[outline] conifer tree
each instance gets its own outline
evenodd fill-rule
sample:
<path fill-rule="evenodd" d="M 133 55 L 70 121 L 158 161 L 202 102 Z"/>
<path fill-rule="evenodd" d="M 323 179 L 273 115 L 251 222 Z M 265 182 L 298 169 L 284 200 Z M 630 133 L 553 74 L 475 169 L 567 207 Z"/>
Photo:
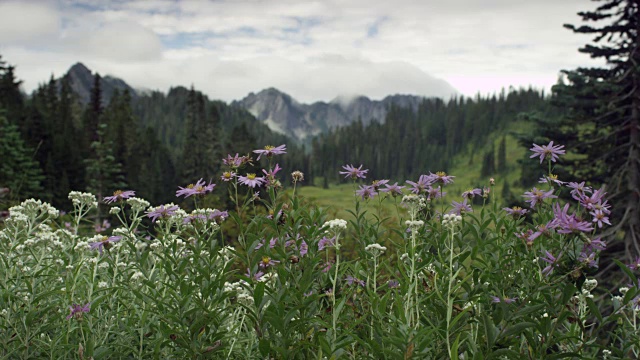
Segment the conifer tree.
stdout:
<path fill-rule="evenodd" d="M 608 235 L 624 234 L 623 244 L 618 248 L 613 244 L 609 249 L 621 251 L 628 260 L 640 255 L 640 0 L 599 0 L 600 4 L 595 10 L 577 13 L 586 24 L 580 26 L 564 25 L 576 33 L 594 35 L 593 41 L 578 50 L 593 58 L 606 60 L 606 66 L 565 71 L 567 84 L 560 83 L 553 88 L 553 99 L 558 105 L 568 109 L 567 116 L 544 127 L 543 135 L 553 134 L 556 140 L 581 156 L 565 161 L 565 166 L 575 180 L 586 180 L 594 185 L 605 183 L 610 203 L 614 206 L 612 216 L 614 226 L 609 229 Z"/>
<path fill-rule="evenodd" d="M 33 150 L 28 148 L 23 141 L 16 125 L 10 123 L 4 115 L 4 110 L 0 108 L 0 160 L 0 187 L 8 187 L 11 192 L 11 198 L 16 200 L 28 197 L 40 197 L 42 190 L 41 182 L 43 179 L 42 171 L 37 161 L 33 160 Z"/>
<path fill-rule="evenodd" d="M 501 174 L 505 173 L 507 169 L 506 158 L 506 138 L 504 135 L 499 145 L 497 159 L 497 169 Z"/>

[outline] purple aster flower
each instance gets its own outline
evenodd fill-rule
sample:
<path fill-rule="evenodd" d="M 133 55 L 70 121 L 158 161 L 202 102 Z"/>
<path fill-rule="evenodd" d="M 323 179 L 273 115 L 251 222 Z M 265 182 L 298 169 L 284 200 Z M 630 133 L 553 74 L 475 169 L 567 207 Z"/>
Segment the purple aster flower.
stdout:
<path fill-rule="evenodd" d="M 221 180 L 225 182 L 230 182 L 233 178 L 237 176 L 235 172 L 230 171 L 226 171 L 225 173 L 224 171 L 221 177 Z"/>
<path fill-rule="evenodd" d="M 386 188 L 378 190 L 381 192 L 388 193 L 395 197 L 398 196 L 403 195 L 402 190 L 405 186 L 398 186 L 397 182 L 392 185 L 386 184 L 385 183 Z"/>
<path fill-rule="evenodd" d="M 218 223 L 220 223 L 225 220 L 229 216 L 227 211 L 220 211 L 216 209 L 211 213 L 209 214 L 209 218 L 210 220 L 214 220 Z"/>
<path fill-rule="evenodd" d="M 471 199 L 475 197 L 476 196 L 481 196 L 482 194 L 482 190 L 478 188 L 474 188 L 466 191 L 462 193 L 462 197 L 464 198 Z"/>
<path fill-rule="evenodd" d="M 256 175 L 252 173 L 250 173 L 245 176 L 242 176 L 238 177 L 239 182 L 244 185 L 254 188 L 257 186 L 259 187 L 265 183 L 266 183 L 266 180 L 262 177 L 256 177 Z"/>
<path fill-rule="evenodd" d="M 191 214 L 183 219 L 183 224 L 187 224 L 192 223 L 196 220 L 205 221 L 207 220 L 207 216 L 203 214 Z"/>
<path fill-rule="evenodd" d="M 102 232 L 110 228 L 111 226 L 110 222 L 106 219 L 104 219 L 102 223 L 103 224 L 95 224 L 94 227 L 95 232 L 98 233 Z"/>
<path fill-rule="evenodd" d="M 559 178 L 555 175 L 552 174 L 552 175 L 541 177 L 538 182 L 541 183 L 546 183 L 551 185 L 554 183 L 560 186 L 564 185 L 566 183 L 557 179 Z"/>
<path fill-rule="evenodd" d="M 128 191 L 116 190 L 113 194 L 113 196 L 106 197 L 103 199 L 105 203 L 109 204 L 114 202 L 123 200 L 135 196 L 135 191 Z"/>
<path fill-rule="evenodd" d="M 551 230 L 551 229 L 555 229 L 557 226 L 555 219 L 554 219 L 545 224 L 538 225 L 537 227 L 537 231 L 532 234 L 531 233 L 530 240 L 532 241 L 536 239 L 538 237 L 542 235 L 550 236 Z"/>
<path fill-rule="evenodd" d="M 326 272 L 330 271 L 331 267 L 332 267 L 332 263 L 331 262 L 327 262 L 324 266 L 322 270 L 323 273 L 328 273 Z"/>
<path fill-rule="evenodd" d="M 582 263 L 591 268 L 598 268 L 598 263 L 596 257 L 597 256 L 596 252 L 592 249 L 588 247 L 584 247 L 578 258 L 578 261 Z"/>
<path fill-rule="evenodd" d="M 534 241 L 537 236 L 533 238 L 533 231 L 529 229 L 525 232 L 518 233 L 514 233 L 515 236 L 520 239 L 524 241 L 525 241 L 526 245 L 529 246 L 533 245 Z"/>
<path fill-rule="evenodd" d="M 363 287 L 365 286 L 365 282 L 364 281 L 351 276 L 352 275 L 348 275 L 346 278 L 346 281 L 348 285 L 352 285 L 355 283 Z"/>
<path fill-rule="evenodd" d="M 248 156 L 239 156 L 237 152 L 233 158 L 229 153 L 226 158 L 222 159 L 224 164 L 228 166 L 233 169 L 237 169 L 246 164 L 251 163 L 252 159 Z"/>
<path fill-rule="evenodd" d="M 189 184 L 186 188 L 180 187 L 176 194 L 177 197 L 182 196 L 189 197 L 193 195 L 204 195 L 207 193 L 212 191 L 216 185 L 211 183 L 207 184 L 201 179 L 194 184 Z"/>
<path fill-rule="evenodd" d="M 637 256 L 633 262 L 627 265 L 629 269 L 634 270 L 640 269 L 640 256 Z"/>
<path fill-rule="evenodd" d="M 595 251 L 604 251 L 606 248 L 606 242 L 602 241 L 601 237 L 595 237 L 597 238 L 590 239 L 587 241 L 585 247 L 587 247 L 594 250 Z"/>
<path fill-rule="evenodd" d="M 420 176 L 417 182 L 408 181 L 408 180 L 405 182 L 412 186 L 411 192 L 415 194 L 419 194 L 425 192 L 432 185 L 434 181 L 427 175 L 420 175 Z"/>
<path fill-rule="evenodd" d="M 89 245 L 91 249 L 98 250 L 101 255 L 103 254 L 103 249 L 109 250 L 108 249 L 110 248 L 112 243 L 114 243 L 118 242 L 122 240 L 122 236 L 114 236 L 108 237 L 104 236 L 102 241 L 90 243 Z"/>
<path fill-rule="evenodd" d="M 390 289 L 394 289 L 399 288 L 400 285 L 398 281 L 396 280 L 389 280 L 387 284 L 387 285 Z"/>
<path fill-rule="evenodd" d="M 541 260 L 549 264 L 549 265 L 542 270 L 542 273 L 547 276 L 551 274 L 552 273 L 554 268 L 557 266 L 557 262 L 561 255 L 558 256 L 558 258 L 554 257 L 549 251 L 545 251 L 545 257 L 541 257 L 540 260 Z"/>
<path fill-rule="evenodd" d="M 380 188 L 381 186 L 386 185 L 388 184 L 389 180 L 383 179 L 385 180 L 374 180 L 371 185 L 371 187 L 373 187 L 375 191 L 381 191 Z"/>
<path fill-rule="evenodd" d="M 263 148 L 265 149 L 254 150 L 253 152 L 257 154 L 259 154 L 257 160 L 260 160 L 261 156 L 273 157 L 271 156 L 276 155 L 286 154 L 286 146 L 287 145 L 283 144 L 281 145 L 276 147 L 268 145 Z"/>
<path fill-rule="evenodd" d="M 494 303 L 499 303 L 503 302 L 507 304 L 510 304 L 516 301 L 517 299 L 518 298 L 513 298 L 505 297 L 501 299 L 500 297 L 495 296 L 491 296 L 491 302 Z"/>
<path fill-rule="evenodd" d="M 454 180 L 455 176 L 448 175 L 444 172 L 440 171 L 434 174 L 432 173 L 429 174 L 429 178 L 433 181 L 431 182 L 434 183 L 438 182 L 444 185 L 450 184 L 454 182 Z"/>
<path fill-rule="evenodd" d="M 522 208 L 517 206 L 515 206 L 511 208 L 504 207 L 503 210 L 508 213 L 507 214 L 511 216 L 516 217 L 524 216 L 528 211 L 528 210 Z"/>
<path fill-rule="evenodd" d="M 247 276 L 249 278 L 251 278 L 256 281 L 260 281 L 260 280 L 264 274 L 264 272 L 260 271 L 257 272 L 253 275 L 251 275 L 251 272 L 249 268 L 247 268 L 247 273 L 244 275 Z"/>
<path fill-rule="evenodd" d="M 453 209 L 449 212 L 457 215 L 461 215 L 462 213 L 471 212 L 473 211 L 470 205 L 466 204 L 468 199 L 465 198 L 461 203 L 455 202 L 457 201 L 452 201 L 452 203 Z"/>
<path fill-rule="evenodd" d="M 86 303 L 85 305 L 77 304 L 72 304 L 69 308 L 71 312 L 70 313 L 66 318 L 68 320 L 72 318 L 73 317 L 79 320 L 83 318 L 82 317 L 83 313 L 88 313 L 90 310 L 90 303 Z"/>
<path fill-rule="evenodd" d="M 587 209 L 587 210 L 591 211 L 597 208 L 606 209 L 608 214 L 608 209 L 609 207 L 606 201 L 603 202 L 606 193 L 603 188 L 596 190 L 589 196 L 582 196 L 580 200 L 580 205 Z"/>
<path fill-rule="evenodd" d="M 148 217 L 152 219 L 152 222 L 154 222 L 159 218 L 167 218 L 173 215 L 179 208 L 179 207 L 175 205 L 167 207 L 165 205 L 161 205 L 146 213 Z"/>
<path fill-rule="evenodd" d="M 259 267 L 262 268 L 267 268 L 275 265 L 281 261 L 274 260 L 267 256 L 263 256 L 261 262 L 259 263 Z"/>
<path fill-rule="evenodd" d="M 585 186 L 585 182 L 578 183 L 576 182 L 569 182 L 567 186 L 568 187 L 572 189 L 570 193 L 575 200 L 580 201 L 582 197 L 586 195 L 587 193 L 591 194 L 591 188 L 587 186 Z"/>
<path fill-rule="evenodd" d="M 361 185 L 359 189 L 359 190 L 356 191 L 356 195 L 361 196 L 362 200 L 366 200 L 371 199 L 376 195 L 378 195 L 373 186 L 365 185 Z"/>
<path fill-rule="evenodd" d="M 335 244 L 335 237 L 330 238 L 324 237 L 318 242 L 318 250 L 320 251 L 324 249 L 326 247 L 333 247 Z"/>
<path fill-rule="evenodd" d="M 564 145 L 554 145 L 552 140 L 548 145 L 544 145 L 540 146 L 536 144 L 533 144 L 533 147 L 530 149 L 534 154 L 529 157 L 532 158 L 539 156 L 540 158 L 540 165 L 545 158 L 549 158 L 552 162 L 556 162 L 559 155 L 564 155 L 566 150 L 562 150 L 564 147 Z"/>
<path fill-rule="evenodd" d="M 566 234 L 577 232 L 589 232 L 593 230 L 593 228 L 589 222 L 583 221 L 574 214 L 570 215 L 568 214 L 569 204 L 565 204 L 564 208 L 560 208 L 560 205 L 556 203 L 553 208 L 554 213 L 555 217 L 554 221 L 558 228 L 560 228 L 557 233 Z"/>
<path fill-rule="evenodd" d="M 307 244 L 303 239 L 300 246 L 300 256 L 303 257 L 308 253 L 308 246 Z"/>
<path fill-rule="evenodd" d="M 599 228 L 603 228 L 603 224 L 611 225 L 611 224 L 607 215 L 602 212 L 604 211 L 600 210 L 596 210 L 590 213 L 593 217 L 593 218 L 592 222 L 597 224 Z"/>
<path fill-rule="evenodd" d="M 553 190 L 546 191 L 540 190 L 535 187 L 534 186 L 530 192 L 527 192 L 522 196 L 527 198 L 526 202 L 530 203 L 530 208 L 534 208 L 536 204 L 541 203 L 544 199 L 551 198 L 557 198 L 557 196 L 553 195 Z"/>
<path fill-rule="evenodd" d="M 428 200 L 432 200 L 442 198 L 448 193 L 443 191 L 441 185 L 436 188 L 429 186 L 427 189 L 428 196 L 427 197 Z"/>
<path fill-rule="evenodd" d="M 356 168 L 352 165 L 348 165 L 342 166 L 342 168 L 347 171 L 340 171 L 339 174 L 344 175 L 345 175 L 345 178 L 349 178 L 349 177 L 354 180 L 358 178 L 366 178 L 366 174 L 369 170 L 368 169 L 362 170 L 362 164 L 357 168 Z"/>

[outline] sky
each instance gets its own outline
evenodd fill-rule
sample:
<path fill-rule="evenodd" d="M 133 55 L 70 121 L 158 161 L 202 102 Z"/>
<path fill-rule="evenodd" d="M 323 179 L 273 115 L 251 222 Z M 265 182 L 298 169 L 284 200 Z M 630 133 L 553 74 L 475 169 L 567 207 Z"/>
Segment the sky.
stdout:
<path fill-rule="evenodd" d="M 121 78 L 135 88 L 166 91 L 173 86 L 193 86 L 216 100 L 232 101 L 269 87 L 276 87 L 302 102 L 329 101 L 339 96 L 365 95 L 375 100 L 396 93 L 448 97 L 454 91 L 467 96 L 499 92 L 501 88 L 533 87 L 547 90 L 557 81 L 560 70 L 600 64 L 576 50 L 591 39 L 563 28 L 564 23 L 581 24 L 576 12 L 594 9 L 593 1 L 583 0 L 245 0 L 184 1 L 166 0 L 122 1 L 60 0 L 56 1 L 0 0 L 0 53 L 5 61 L 16 66 L 16 74 L 23 82 L 23 89 L 28 93 L 53 75 L 61 77 L 75 62 L 82 62 L 93 71 Z"/>

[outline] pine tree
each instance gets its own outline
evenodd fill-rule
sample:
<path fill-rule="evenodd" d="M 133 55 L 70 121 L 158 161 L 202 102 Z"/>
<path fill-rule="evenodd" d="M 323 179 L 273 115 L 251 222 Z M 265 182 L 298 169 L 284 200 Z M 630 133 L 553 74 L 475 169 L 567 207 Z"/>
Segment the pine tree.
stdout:
<path fill-rule="evenodd" d="M 640 33 L 640 0 L 601 0 L 601 5 L 592 11 L 582 12 L 578 14 L 586 24 L 581 26 L 564 25 L 578 34 L 594 34 L 593 43 L 578 49 L 593 58 L 606 60 L 606 67 L 592 68 L 580 68 L 570 71 L 565 71 L 567 83 L 554 86 L 553 100 L 559 105 L 568 108 L 567 116 L 560 121 L 546 126 L 544 130 L 561 138 L 555 139 L 580 155 L 572 160 L 567 160 L 565 165 L 576 180 L 586 180 L 593 184 L 606 183 L 610 203 L 614 206 L 612 214 L 613 225 L 606 234 L 615 239 L 615 234 L 625 233 L 621 251 L 628 260 L 640 255 Z"/>
<path fill-rule="evenodd" d="M 26 146 L 23 141 L 16 125 L 10 123 L 4 115 L 4 110 L 0 108 L 0 160 L 0 187 L 6 187 L 10 189 L 12 199 L 17 200 L 29 197 L 39 197 L 42 191 L 42 187 L 41 183 L 43 179 L 42 171 L 37 161 L 33 160 L 33 155 L 34 151 Z"/>
<path fill-rule="evenodd" d="M 499 145 L 497 159 L 497 169 L 501 174 L 505 173 L 507 169 L 506 158 L 506 137 L 503 136 L 501 141 Z"/>
<path fill-rule="evenodd" d="M 4 108 L 5 114 L 10 123 L 20 126 L 22 121 L 24 105 L 24 100 L 20 90 L 21 81 L 17 80 L 14 73 L 15 67 L 7 64 L 6 62 L 2 60 L 2 56 L 0 54 L 0 107 Z"/>

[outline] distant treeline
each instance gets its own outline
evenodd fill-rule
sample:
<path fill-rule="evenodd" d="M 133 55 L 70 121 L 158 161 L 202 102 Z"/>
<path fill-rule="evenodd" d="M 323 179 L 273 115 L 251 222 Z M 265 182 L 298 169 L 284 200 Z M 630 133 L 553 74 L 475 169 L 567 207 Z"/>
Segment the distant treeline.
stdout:
<path fill-rule="evenodd" d="M 438 99 L 425 99 L 414 112 L 410 109 L 391 106 L 383 124 L 375 122 L 365 128 L 360 120 L 348 126 L 334 130 L 315 139 L 312 144 L 312 172 L 319 174 L 328 174 L 330 182 L 338 179 L 337 169 L 343 164 L 365 164 L 372 178 L 381 179 L 417 179 L 419 175 L 440 171 L 448 171 L 455 156 L 466 150 L 473 150 L 470 161 L 486 161 L 487 172 L 491 173 L 497 167 L 493 150 L 484 157 L 473 153 L 486 144 L 491 134 L 497 131 L 503 131 L 509 123 L 516 121 L 523 112 L 534 112 L 547 114 L 553 111 L 543 92 L 521 89 L 486 97 L 479 96 L 474 99 L 460 97 L 445 101 Z"/>

